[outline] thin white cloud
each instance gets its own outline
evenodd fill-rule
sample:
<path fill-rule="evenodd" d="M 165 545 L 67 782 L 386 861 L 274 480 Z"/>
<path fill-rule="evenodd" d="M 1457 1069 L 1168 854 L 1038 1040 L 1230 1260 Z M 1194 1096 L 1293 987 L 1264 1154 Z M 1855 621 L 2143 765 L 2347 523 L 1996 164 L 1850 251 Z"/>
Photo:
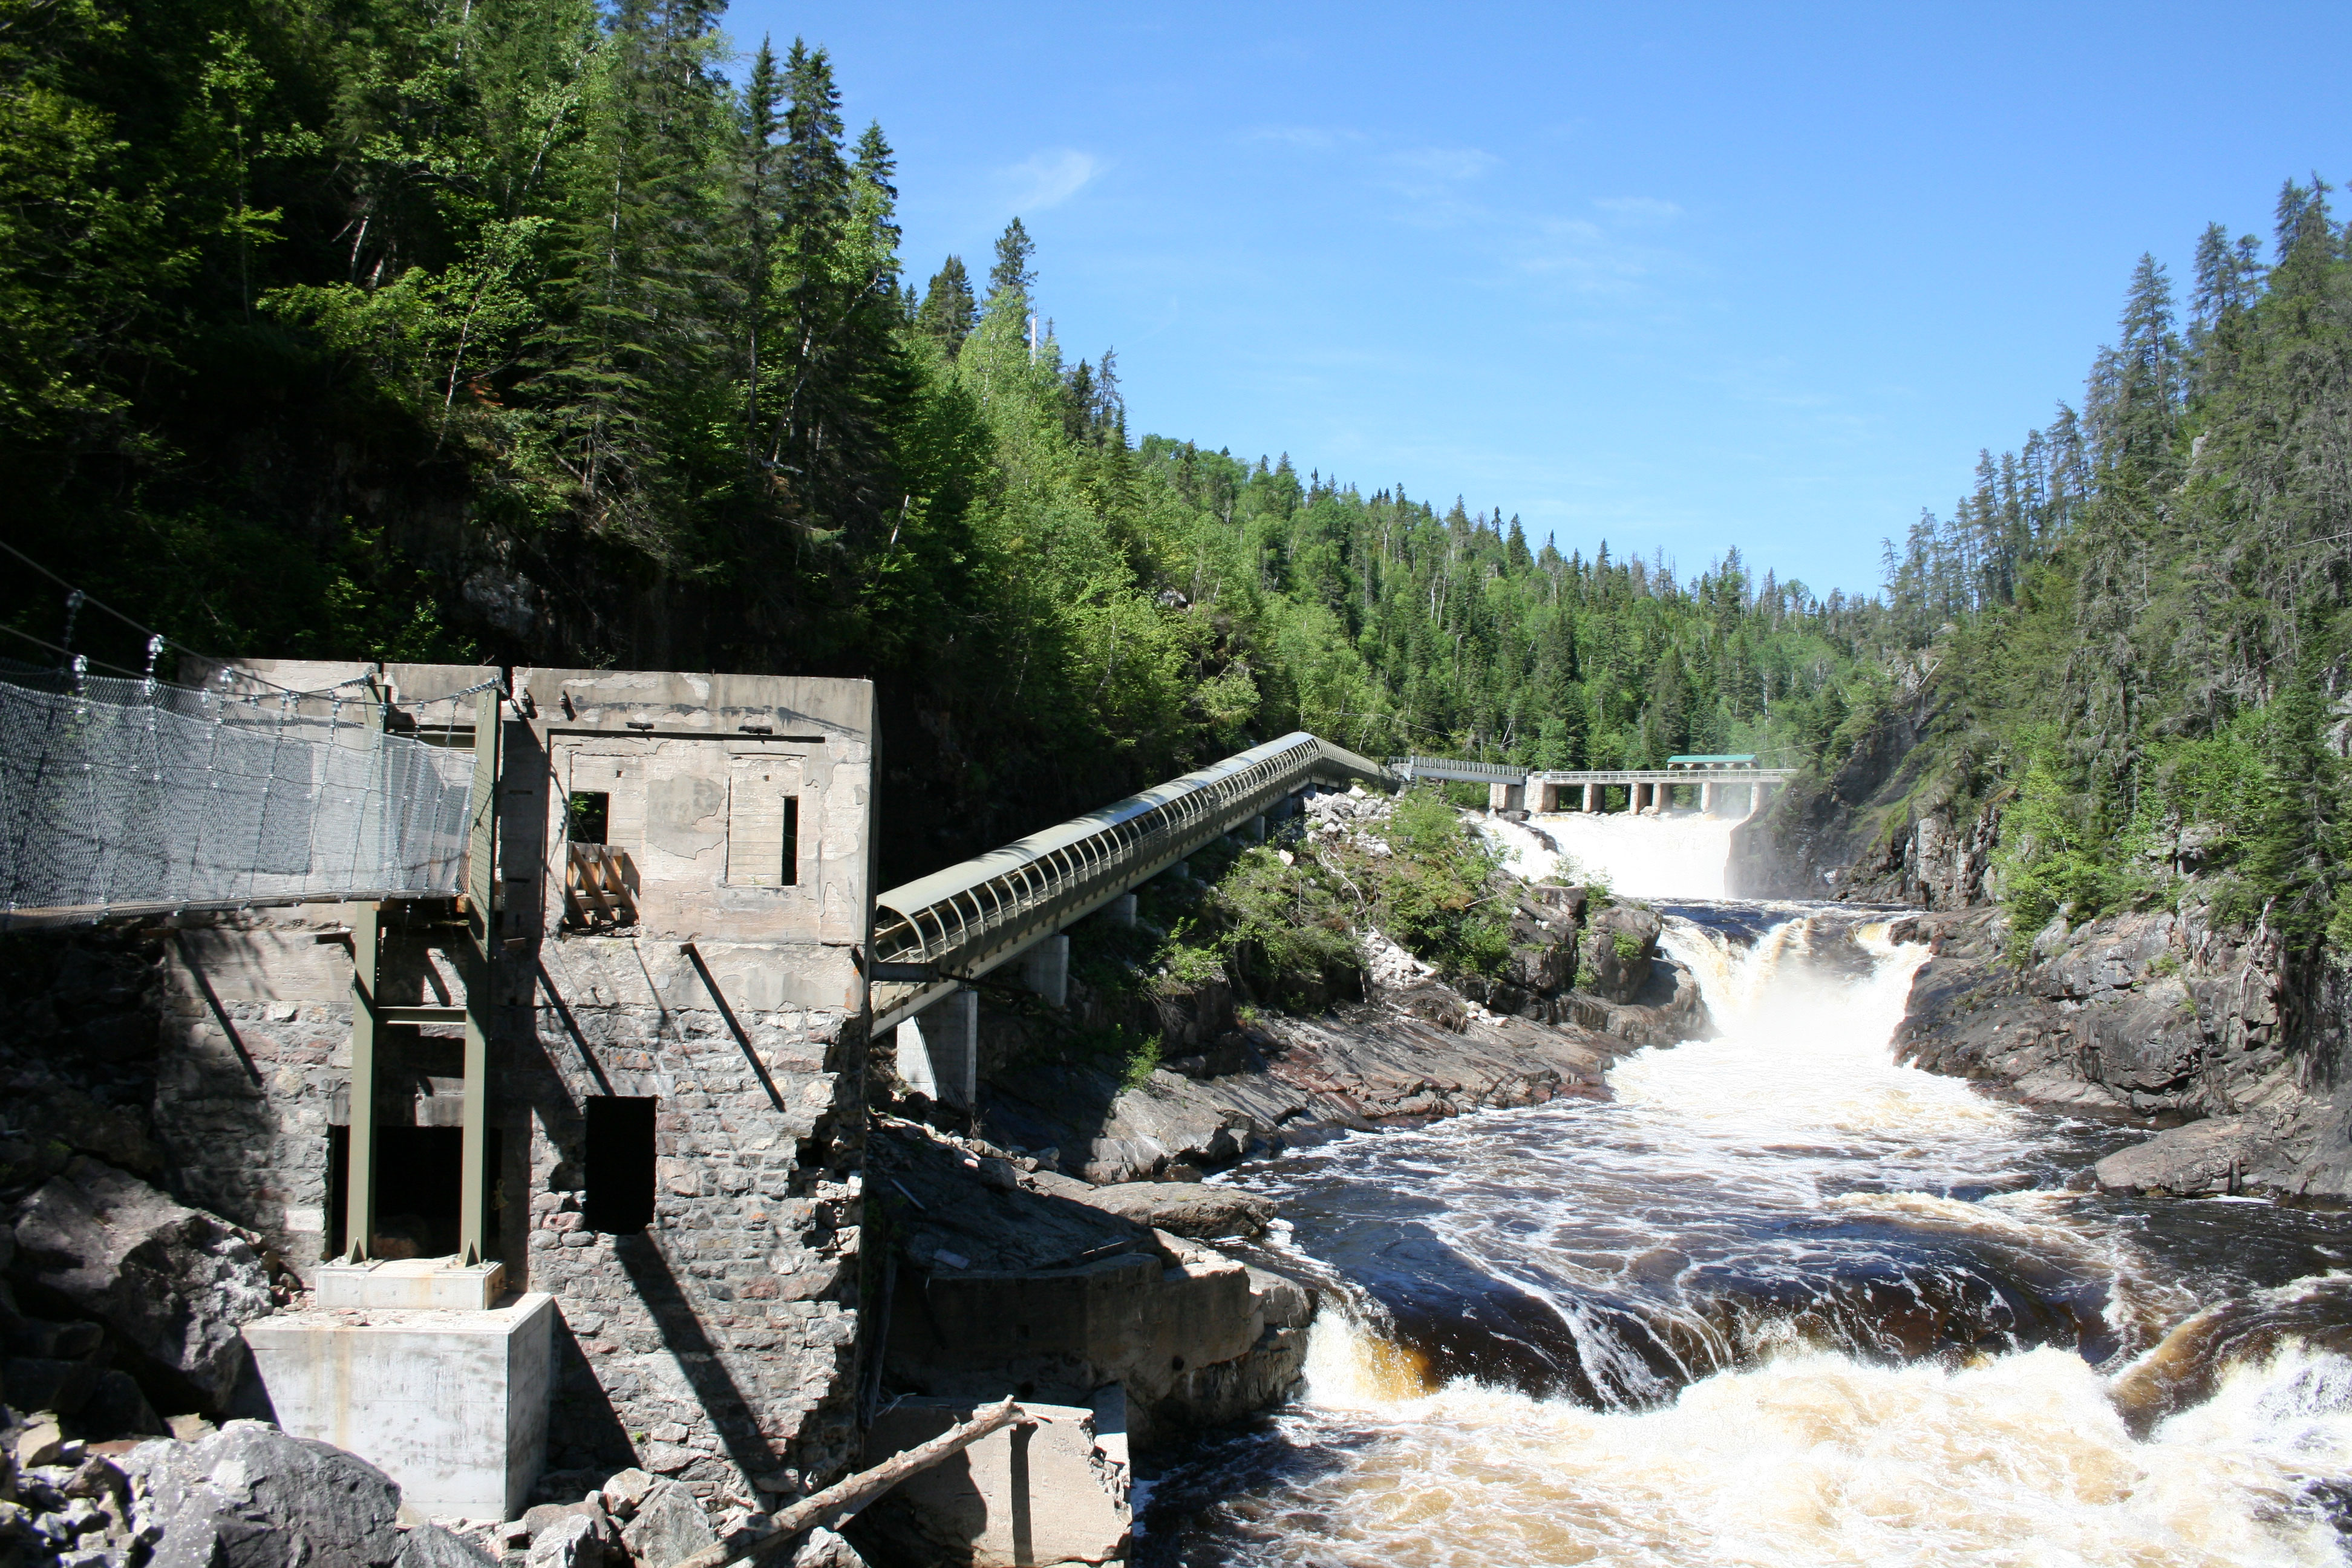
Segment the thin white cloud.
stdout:
<path fill-rule="evenodd" d="M 1637 196 L 1597 199 L 1592 204 L 1598 210 L 1624 220 L 1663 222 L 1680 216 L 1683 210 L 1674 202 L 1657 198 Z"/>
<path fill-rule="evenodd" d="M 1010 204 L 1016 212 L 1034 212 L 1055 206 L 1074 196 L 1101 173 L 1106 164 L 1091 154 L 1067 148 L 1042 151 L 1000 173 L 1010 187 Z"/>
<path fill-rule="evenodd" d="M 1402 175 L 1425 182 L 1459 183 L 1480 177 L 1501 162 L 1496 156 L 1478 148 L 1426 147 L 1398 152 L 1390 155 L 1389 162 Z"/>
<path fill-rule="evenodd" d="M 1240 140 L 1246 142 L 1274 143 L 1307 151 L 1327 151 L 1362 140 L 1362 133 L 1354 131 L 1319 127 L 1270 125 L 1254 128 L 1240 133 Z"/>

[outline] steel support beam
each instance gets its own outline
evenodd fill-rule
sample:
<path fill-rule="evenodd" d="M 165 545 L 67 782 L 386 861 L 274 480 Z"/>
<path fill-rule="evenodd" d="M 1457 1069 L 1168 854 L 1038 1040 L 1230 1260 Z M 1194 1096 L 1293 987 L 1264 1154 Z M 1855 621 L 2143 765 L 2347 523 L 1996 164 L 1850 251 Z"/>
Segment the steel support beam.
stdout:
<path fill-rule="evenodd" d="M 476 764 L 469 804 L 465 912 L 467 942 L 464 1034 L 459 1231 L 460 1265 L 470 1268 L 483 1262 L 487 1234 L 488 1043 L 494 994 L 493 963 L 498 945 L 495 904 L 497 793 L 501 721 L 499 693 L 486 689 L 477 697 L 475 743 Z"/>
<path fill-rule="evenodd" d="M 374 1207 L 374 1143 L 378 1021 L 375 994 L 380 965 L 381 914 L 373 902 L 357 906 L 350 920 L 353 962 L 349 1112 L 346 1144 L 345 1214 L 346 1261 L 356 1264 L 368 1261 L 372 1256 Z"/>

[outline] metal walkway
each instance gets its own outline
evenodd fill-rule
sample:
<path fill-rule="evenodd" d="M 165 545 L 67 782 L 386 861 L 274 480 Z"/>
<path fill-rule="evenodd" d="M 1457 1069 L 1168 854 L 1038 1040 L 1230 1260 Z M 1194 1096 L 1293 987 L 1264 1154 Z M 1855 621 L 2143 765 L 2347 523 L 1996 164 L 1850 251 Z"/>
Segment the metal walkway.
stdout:
<path fill-rule="evenodd" d="M 1361 781 L 1388 788 L 1398 781 L 1389 769 L 1304 731 L 1296 731 L 1097 810 L 877 895 L 869 972 L 873 1031 L 887 1030 L 1234 829 L 1307 784 Z"/>
<path fill-rule="evenodd" d="M 278 688 L 226 671 L 200 688 L 14 668 L 0 669 L 0 931 L 93 923 L 119 917 L 318 901 L 454 896 L 471 818 L 490 798 L 471 752 L 387 731 L 385 693 L 362 680 L 315 692 Z"/>

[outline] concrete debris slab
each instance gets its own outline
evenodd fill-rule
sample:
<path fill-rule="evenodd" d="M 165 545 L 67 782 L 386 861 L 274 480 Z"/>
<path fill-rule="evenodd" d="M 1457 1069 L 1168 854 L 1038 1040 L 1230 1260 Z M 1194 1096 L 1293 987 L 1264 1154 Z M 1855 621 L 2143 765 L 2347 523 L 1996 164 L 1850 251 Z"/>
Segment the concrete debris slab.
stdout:
<path fill-rule="evenodd" d="M 873 1546 L 885 1542 L 908 1561 L 971 1563 L 980 1568 L 1015 1564 L 1101 1563 L 1126 1556 L 1131 1523 L 1128 1457 L 1115 1389 L 1101 1408 L 1023 1403 L 1024 1422 L 991 1435 L 949 1460 L 909 1479 L 860 1516 L 851 1533 Z M 900 1399 L 878 1414 L 868 1434 L 865 1462 L 871 1466 L 971 1418 L 980 1404 L 958 1399 Z"/>
<path fill-rule="evenodd" d="M 1138 1182 L 1092 1189 L 1083 1201 L 1136 1222 L 1187 1237 L 1208 1239 L 1228 1237 L 1254 1237 L 1263 1233 L 1276 1214 L 1272 1201 L 1234 1187 L 1176 1182 Z"/>

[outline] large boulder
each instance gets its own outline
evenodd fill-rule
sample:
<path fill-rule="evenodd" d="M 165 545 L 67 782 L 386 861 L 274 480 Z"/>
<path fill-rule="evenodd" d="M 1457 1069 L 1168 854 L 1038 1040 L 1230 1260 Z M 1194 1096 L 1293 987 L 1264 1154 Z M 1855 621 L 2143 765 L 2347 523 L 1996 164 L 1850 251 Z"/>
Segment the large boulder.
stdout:
<path fill-rule="evenodd" d="M 1552 997 L 1575 984 L 1579 957 L 1579 938 L 1588 900 L 1582 889 L 1539 885 L 1528 889 L 1509 917 L 1510 949 L 1502 981 L 1532 997 Z"/>
<path fill-rule="evenodd" d="M 1653 911 L 1625 904 L 1613 904 L 1591 914 L 1582 940 L 1580 974 L 1584 989 L 1612 1004 L 1632 1003 L 1649 980 L 1664 922 Z"/>
<path fill-rule="evenodd" d="M 2239 1190 L 2244 1172 L 2262 1156 L 2265 1144 L 2262 1125 L 2252 1118 L 2228 1117 L 2200 1121 L 2165 1131 L 2105 1157 L 2094 1168 L 2099 1187 L 2111 1192 L 2157 1193 L 2180 1196 L 2231 1193 Z"/>
<path fill-rule="evenodd" d="M 79 1156 L 25 1201 L 15 1226 L 13 1279 L 60 1295 L 79 1310 L 105 1322 L 124 1341 L 161 1366 L 184 1377 L 215 1407 L 226 1406 L 246 1361 L 239 1326 L 274 1310 L 268 1268 L 251 1239 L 215 1216 L 179 1204 L 142 1180 L 92 1159 Z"/>
<path fill-rule="evenodd" d="M 385 1568 L 401 1557 L 404 1542 L 396 1523 L 400 1489 L 375 1467 L 327 1443 L 294 1437 L 262 1421 L 235 1421 L 193 1445 L 163 1440 L 142 1444 L 127 1457 L 137 1535 L 153 1545 L 148 1568 Z"/>
<path fill-rule="evenodd" d="M 1200 1239 L 1259 1236 L 1276 1215 L 1274 1203 L 1257 1194 L 1226 1186 L 1179 1182 L 1136 1182 L 1099 1187 L 1085 1194 L 1081 1201 L 1145 1226 Z"/>
<path fill-rule="evenodd" d="M 661 1479 L 649 1487 L 631 1521 L 622 1531 L 623 1540 L 640 1568 L 667 1568 L 718 1543 L 718 1539 L 695 1494 L 681 1482 Z"/>
<path fill-rule="evenodd" d="M 498 1568 L 498 1561 L 476 1542 L 439 1526 L 425 1523 L 406 1531 L 395 1568 Z"/>

